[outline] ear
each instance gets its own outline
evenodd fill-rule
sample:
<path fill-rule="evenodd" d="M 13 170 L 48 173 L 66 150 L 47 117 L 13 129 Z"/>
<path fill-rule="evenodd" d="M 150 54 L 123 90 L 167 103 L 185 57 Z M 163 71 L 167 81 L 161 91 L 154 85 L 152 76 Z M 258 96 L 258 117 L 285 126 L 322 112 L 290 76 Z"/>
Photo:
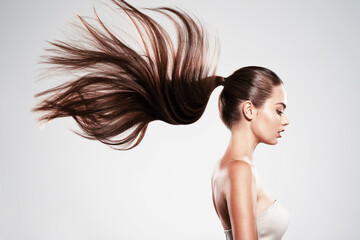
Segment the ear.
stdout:
<path fill-rule="evenodd" d="M 244 115 L 248 120 L 252 120 L 255 116 L 256 112 L 256 108 L 255 107 L 251 102 L 252 101 L 244 101 L 242 107 L 242 111 Z"/>

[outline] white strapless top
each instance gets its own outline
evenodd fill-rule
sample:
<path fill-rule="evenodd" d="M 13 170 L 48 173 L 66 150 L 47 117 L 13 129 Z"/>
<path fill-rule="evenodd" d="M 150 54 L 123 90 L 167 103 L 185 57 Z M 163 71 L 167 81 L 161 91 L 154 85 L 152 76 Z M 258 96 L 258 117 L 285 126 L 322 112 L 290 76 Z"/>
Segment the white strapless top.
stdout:
<path fill-rule="evenodd" d="M 286 231 L 289 224 L 290 217 L 287 210 L 283 207 L 281 205 L 276 199 L 266 210 L 257 217 L 257 224 L 258 240 L 280 240 Z M 226 240 L 233 240 L 232 233 L 232 229 L 228 230 L 225 230 Z"/>
<path fill-rule="evenodd" d="M 265 211 L 258 215 L 256 219 L 257 225 L 258 240 L 281 240 L 282 236 L 283 236 L 287 229 L 289 224 L 290 217 L 288 212 L 276 199 Z M 233 240 L 232 231 L 230 228 L 229 230 L 225 230 L 226 240 Z M 255 170 L 255 178 L 258 182 L 258 173 L 256 168 Z"/>

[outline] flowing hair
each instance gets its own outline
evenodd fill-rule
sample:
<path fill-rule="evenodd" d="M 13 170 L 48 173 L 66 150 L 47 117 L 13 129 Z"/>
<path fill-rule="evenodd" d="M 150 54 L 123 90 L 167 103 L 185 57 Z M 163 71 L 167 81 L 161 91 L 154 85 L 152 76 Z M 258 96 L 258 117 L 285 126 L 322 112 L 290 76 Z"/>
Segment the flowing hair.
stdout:
<path fill-rule="evenodd" d="M 45 56 L 43 63 L 50 64 L 53 68 L 68 71 L 86 72 L 81 76 L 39 93 L 34 97 L 45 97 L 31 111 L 44 112 L 38 122 L 47 122 L 56 118 L 71 116 L 77 123 L 83 132 L 77 134 L 88 139 L 97 140 L 119 150 L 128 150 L 137 146 L 143 138 L 149 123 L 155 120 L 160 120 L 170 124 L 191 124 L 198 120 L 203 114 L 212 91 L 221 84 L 223 77 L 215 76 L 216 66 L 209 67 L 209 60 L 207 54 L 209 50 L 209 43 L 205 29 L 198 20 L 181 10 L 167 7 L 146 9 L 159 13 L 172 23 L 176 32 L 176 45 L 168 33 L 157 21 L 123 0 L 111 0 L 118 10 L 125 14 L 140 37 L 141 51 L 137 51 L 110 30 L 99 17 L 95 9 L 94 11 L 99 27 L 92 25 L 82 17 L 78 16 L 86 34 L 84 40 L 77 42 L 69 42 L 57 40 L 50 42 L 51 48 L 46 50 L 53 54 Z M 91 45 L 93 48 L 86 47 Z"/>

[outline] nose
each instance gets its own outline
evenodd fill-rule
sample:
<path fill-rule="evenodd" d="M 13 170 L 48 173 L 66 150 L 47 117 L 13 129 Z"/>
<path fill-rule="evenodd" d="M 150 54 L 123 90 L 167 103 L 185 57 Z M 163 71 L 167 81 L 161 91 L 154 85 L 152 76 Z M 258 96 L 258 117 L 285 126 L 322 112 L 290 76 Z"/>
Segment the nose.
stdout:
<path fill-rule="evenodd" d="M 286 115 L 282 115 L 284 116 L 282 121 L 282 125 L 286 126 L 289 125 L 289 121 Z"/>

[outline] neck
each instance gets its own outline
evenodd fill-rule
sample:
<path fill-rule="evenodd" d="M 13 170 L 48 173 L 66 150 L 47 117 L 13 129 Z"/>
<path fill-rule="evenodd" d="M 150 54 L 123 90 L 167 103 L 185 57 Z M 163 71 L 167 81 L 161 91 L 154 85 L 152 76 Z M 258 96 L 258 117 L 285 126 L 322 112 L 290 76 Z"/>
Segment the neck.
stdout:
<path fill-rule="evenodd" d="M 232 129 L 231 134 L 231 138 L 227 149 L 225 153 L 226 158 L 230 160 L 230 159 L 243 160 L 253 163 L 253 156 L 255 149 L 259 142 L 256 138 L 249 125 L 245 126 L 247 124 L 242 124 L 244 125 L 239 125 L 235 128 Z"/>

